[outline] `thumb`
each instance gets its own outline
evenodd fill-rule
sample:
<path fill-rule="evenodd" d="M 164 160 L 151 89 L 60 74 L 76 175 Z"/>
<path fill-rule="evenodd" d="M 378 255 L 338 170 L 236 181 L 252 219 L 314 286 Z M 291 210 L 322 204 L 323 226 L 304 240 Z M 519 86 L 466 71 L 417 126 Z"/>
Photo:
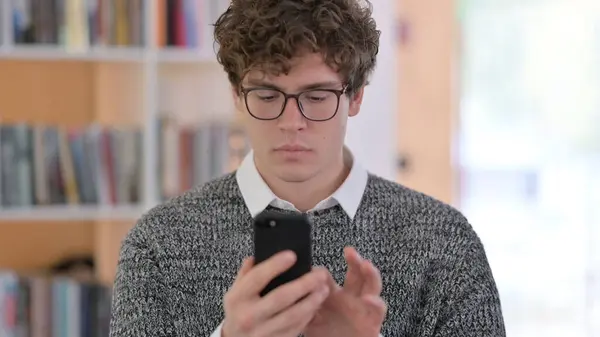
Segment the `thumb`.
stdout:
<path fill-rule="evenodd" d="M 253 257 L 248 257 L 244 259 L 242 264 L 238 272 L 236 279 L 237 279 L 246 275 L 252 268 L 254 264 L 254 260 Z"/>
<path fill-rule="evenodd" d="M 362 297 L 365 304 L 365 308 L 368 315 L 374 319 L 382 322 L 387 312 L 387 305 L 381 297 L 372 295 L 366 295 Z"/>
<path fill-rule="evenodd" d="M 337 291 L 341 290 L 341 287 L 338 285 L 336 281 L 330 273 L 328 273 L 327 281 L 327 285 L 329 286 L 331 292 Z"/>

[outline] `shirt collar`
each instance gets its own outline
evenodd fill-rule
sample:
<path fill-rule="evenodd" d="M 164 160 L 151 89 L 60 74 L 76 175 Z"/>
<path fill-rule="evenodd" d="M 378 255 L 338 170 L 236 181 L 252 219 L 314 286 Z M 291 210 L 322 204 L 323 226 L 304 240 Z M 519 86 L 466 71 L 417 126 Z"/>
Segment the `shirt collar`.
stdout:
<path fill-rule="evenodd" d="M 246 156 L 239 167 L 236 172 L 236 179 L 245 203 L 253 218 L 270 205 L 283 209 L 298 210 L 289 202 L 278 198 L 271 190 L 263 179 L 255 166 L 253 153 L 251 150 Z M 342 184 L 332 195 L 318 203 L 311 211 L 322 210 L 339 204 L 352 220 L 355 216 L 359 206 L 367 184 L 368 178 L 368 172 L 355 160 L 353 155 L 347 147 L 344 147 L 344 160 L 352 167 L 346 179 Z"/>

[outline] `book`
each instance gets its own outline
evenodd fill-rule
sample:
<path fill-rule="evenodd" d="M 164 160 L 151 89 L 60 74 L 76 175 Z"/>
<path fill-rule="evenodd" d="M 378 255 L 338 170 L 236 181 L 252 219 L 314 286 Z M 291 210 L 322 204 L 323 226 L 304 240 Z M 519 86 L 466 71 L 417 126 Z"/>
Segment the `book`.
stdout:
<path fill-rule="evenodd" d="M 109 337 L 112 291 L 111 287 L 89 280 L 83 280 L 73 277 L 41 273 L 23 274 L 4 269 L 0 274 L 0 331 L 0 336 L 23 336 L 38 337 L 61 336 L 82 336 Z"/>
<path fill-rule="evenodd" d="M 142 133 L 139 128 L 125 127 L 106 127 L 95 125 L 78 128 L 69 128 L 52 125 L 30 125 L 22 123 L 0 125 L 0 208 L 60 205 L 134 205 L 141 202 L 143 145 Z"/>
<path fill-rule="evenodd" d="M 148 168 L 144 168 L 144 135 L 141 127 L 126 126 L 104 126 L 95 124 L 79 127 L 66 127 L 55 125 L 15 123 L 0 125 L 0 209 L 16 208 L 25 209 L 37 206 L 76 205 L 101 206 L 137 206 L 145 201 L 144 173 Z M 152 200 L 163 201 L 176 196 L 236 169 L 250 149 L 249 143 L 242 129 L 233 123 L 223 122 L 209 122 L 193 125 L 179 124 L 175 118 L 161 117 L 156 121 L 157 132 L 156 153 L 156 180 L 159 194 Z"/>
<path fill-rule="evenodd" d="M 145 36 L 146 26 L 143 18 L 148 2 L 144 0 L 17 0 L 11 2 L 10 8 L 13 20 L 12 29 L 12 35 L 15 44 L 35 44 L 64 46 L 68 50 L 86 50 L 92 46 L 135 46 L 140 47 L 145 45 Z"/>
<path fill-rule="evenodd" d="M 196 125 L 186 125 L 178 123 L 175 119 L 168 117 L 161 117 L 157 120 L 159 151 L 158 157 L 159 165 L 158 175 L 160 195 L 159 200 L 166 200 L 232 171 L 236 169 L 250 149 L 249 143 L 242 129 L 234 124 L 226 122 L 207 122 Z"/>

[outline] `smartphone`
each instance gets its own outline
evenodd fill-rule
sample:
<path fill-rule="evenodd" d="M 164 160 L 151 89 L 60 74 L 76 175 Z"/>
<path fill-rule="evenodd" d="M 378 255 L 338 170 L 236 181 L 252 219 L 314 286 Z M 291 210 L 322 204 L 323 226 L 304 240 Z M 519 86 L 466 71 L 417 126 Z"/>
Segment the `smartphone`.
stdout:
<path fill-rule="evenodd" d="M 261 291 L 260 295 L 263 296 L 278 287 L 286 283 L 294 280 L 311 271 L 312 267 L 312 227 L 310 221 L 306 215 L 302 213 L 284 213 L 269 211 L 264 211 L 255 218 L 254 225 L 254 255 L 255 265 L 265 261 L 275 254 L 282 251 L 290 250 L 296 253 L 296 263 L 289 269 L 275 278 Z"/>

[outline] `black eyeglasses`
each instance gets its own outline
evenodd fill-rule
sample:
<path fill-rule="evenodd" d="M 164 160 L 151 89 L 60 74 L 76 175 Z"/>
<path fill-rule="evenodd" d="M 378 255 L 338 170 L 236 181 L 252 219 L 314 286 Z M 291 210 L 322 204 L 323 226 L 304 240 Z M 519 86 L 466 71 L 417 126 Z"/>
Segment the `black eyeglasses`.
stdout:
<path fill-rule="evenodd" d="M 289 99 L 294 98 L 300 111 L 305 118 L 312 121 L 326 121 L 331 119 L 336 115 L 339 108 L 340 97 L 347 92 L 347 85 L 340 90 L 330 89 L 313 89 L 301 92 L 297 94 L 288 94 L 278 89 L 257 87 L 253 88 L 242 88 L 241 91 L 243 93 L 246 106 L 250 115 L 259 120 L 273 120 L 279 118 L 283 113 Z"/>

